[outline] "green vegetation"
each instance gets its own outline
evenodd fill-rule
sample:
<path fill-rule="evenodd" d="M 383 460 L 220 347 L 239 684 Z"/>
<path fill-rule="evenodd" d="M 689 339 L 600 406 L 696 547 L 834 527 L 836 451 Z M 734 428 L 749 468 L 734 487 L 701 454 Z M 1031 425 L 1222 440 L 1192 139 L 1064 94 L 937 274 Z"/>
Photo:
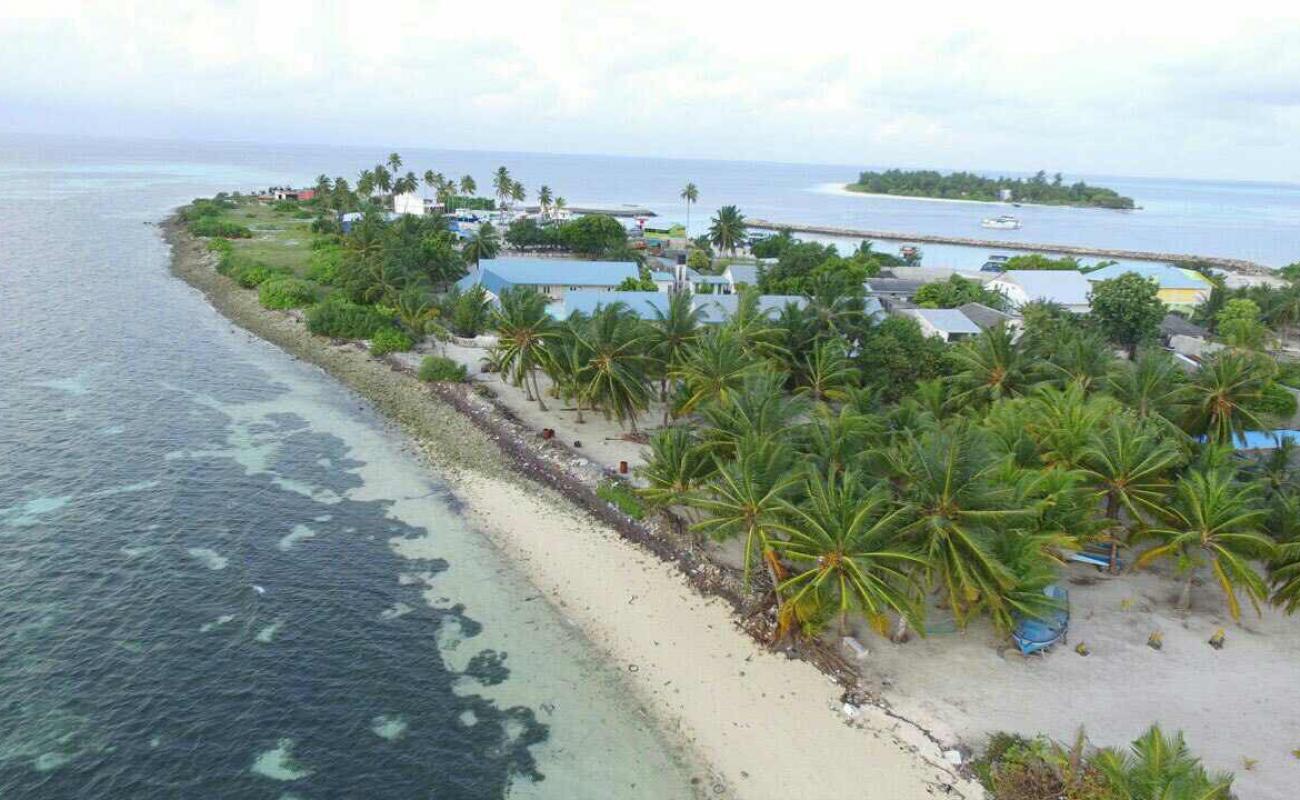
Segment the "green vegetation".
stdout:
<path fill-rule="evenodd" d="M 1113 342 L 1128 349 L 1130 358 L 1135 356 L 1140 345 L 1151 341 L 1156 337 L 1160 324 L 1167 312 L 1165 305 L 1158 297 L 1158 283 L 1133 273 L 1126 273 L 1118 277 L 1097 283 L 1091 292 L 1091 313 L 1101 328 Z"/>
<path fill-rule="evenodd" d="M 1157 726 L 1152 726 L 1125 751 L 1115 748 L 1089 749 L 1082 732 L 1069 747 L 1042 737 L 1029 739 L 1013 734 L 995 734 L 991 736 L 984 755 L 974 763 L 977 775 L 998 800 L 1204 800 L 1232 800 L 1232 775 L 1208 773 L 1187 746 L 1181 734 L 1168 736 Z"/>
<path fill-rule="evenodd" d="M 464 382 L 468 380 L 468 374 L 464 365 L 458 363 L 447 357 L 430 355 L 423 358 L 418 373 L 419 379 L 426 382 Z"/>
<path fill-rule="evenodd" d="M 1009 192 L 1011 200 L 1022 203 L 1134 209 L 1134 201 L 1107 188 L 1091 186 L 1081 181 L 1066 185 L 1061 174 L 1057 173 L 1049 180 L 1046 172 L 1041 171 L 1029 179 L 999 177 L 994 179 L 967 172 L 942 173 L 931 170 L 906 170 L 893 169 L 882 172 L 866 171 L 860 173 L 857 181 L 846 186 L 850 191 L 901 196 L 988 201 L 1002 201 L 1004 191 Z"/>
<path fill-rule="evenodd" d="M 627 485 L 619 481 L 607 481 L 597 487 L 596 493 L 599 498 L 615 506 L 623 513 L 631 518 L 639 520 L 644 518 L 645 512 L 644 504 L 640 497 Z"/>
<path fill-rule="evenodd" d="M 300 308 L 314 303 L 317 295 L 316 288 L 311 282 L 291 277 L 277 277 L 263 282 L 259 289 L 259 300 L 264 307 L 274 309 Z"/>
<path fill-rule="evenodd" d="M 337 296 L 332 296 L 327 300 L 310 308 L 306 315 L 308 330 L 315 334 L 335 338 L 360 339 L 369 339 L 382 329 L 392 326 L 393 320 L 391 316 L 382 312 L 371 306 L 355 304 Z"/>
<path fill-rule="evenodd" d="M 1000 310 L 1006 310 L 1008 303 L 1006 297 L 999 292 L 985 288 L 983 284 L 954 274 L 946 281 L 934 282 L 923 285 L 916 292 L 915 301 L 921 308 L 954 308 L 972 302 L 978 303 Z"/>
<path fill-rule="evenodd" d="M 411 350 L 414 344 L 411 338 L 405 331 L 392 327 L 384 327 L 377 330 L 372 336 L 370 348 L 371 355 L 382 356 L 394 352 L 403 352 Z"/>
<path fill-rule="evenodd" d="M 1079 262 L 1072 257 L 1065 257 L 1054 259 L 1041 254 L 1034 253 L 1013 256 L 1004 263 L 1003 268 L 1007 270 L 1036 270 L 1059 271 L 1078 271 L 1080 267 Z"/>

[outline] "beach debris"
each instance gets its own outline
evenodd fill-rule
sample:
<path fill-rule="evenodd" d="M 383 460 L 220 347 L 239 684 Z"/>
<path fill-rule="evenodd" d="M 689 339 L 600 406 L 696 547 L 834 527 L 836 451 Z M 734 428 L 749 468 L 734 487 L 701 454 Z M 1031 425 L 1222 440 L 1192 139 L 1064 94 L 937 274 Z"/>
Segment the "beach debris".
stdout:
<path fill-rule="evenodd" d="M 963 762 L 963 755 L 958 749 L 951 749 L 943 751 L 943 756 L 949 763 L 955 766 L 960 766 Z"/>
<path fill-rule="evenodd" d="M 550 428 L 543 428 L 541 432 L 542 437 L 544 440 L 548 440 L 554 437 L 555 433 L 554 429 Z"/>
<path fill-rule="evenodd" d="M 1077 654 L 1085 657 L 1090 655 L 1090 649 L 1085 642 L 1079 642 L 1074 649 Z"/>
<path fill-rule="evenodd" d="M 841 640 L 841 644 L 852 656 L 858 660 L 862 660 L 869 656 L 868 648 L 853 636 L 844 636 Z"/>
<path fill-rule="evenodd" d="M 856 719 L 860 712 L 859 707 L 851 703 L 843 703 L 843 712 L 845 716 L 851 719 Z"/>
<path fill-rule="evenodd" d="M 1161 650 L 1163 646 L 1163 635 L 1161 631 L 1157 630 L 1151 633 L 1148 638 L 1147 643 L 1148 646 L 1155 650 Z"/>
<path fill-rule="evenodd" d="M 1127 612 L 1132 610 L 1135 604 L 1134 598 L 1123 598 L 1120 603 L 1120 607 L 1122 611 Z"/>
<path fill-rule="evenodd" d="M 639 672 L 639 666 L 634 663 L 628 665 L 628 672 L 634 673 Z"/>
<path fill-rule="evenodd" d="M 1221 628 L 1216 631 L 1208 641 L 1208 644 L 1216 650 L 1223 648 L 1226 636 L 1226 632 L 1224 628 Z"/>
<path fill-rule="evenodd" d="M 1300 748 L 1299 748 L 1292 750 L 1291 753 L 1296 759 L 1300 759 Z"/>
<path fill-rule="evenodd" d="M 574 440 L 572 446 L 576 448 L 581 448 L 583 443 L 579 440 Z"/>
<path fill-rule="evenodd" d="M 1252 770 L 1258 764 L 1258 760 L 1248 757 L 1243 756 L 1242 761 L 1243 769 L 1248 771 Z"/>

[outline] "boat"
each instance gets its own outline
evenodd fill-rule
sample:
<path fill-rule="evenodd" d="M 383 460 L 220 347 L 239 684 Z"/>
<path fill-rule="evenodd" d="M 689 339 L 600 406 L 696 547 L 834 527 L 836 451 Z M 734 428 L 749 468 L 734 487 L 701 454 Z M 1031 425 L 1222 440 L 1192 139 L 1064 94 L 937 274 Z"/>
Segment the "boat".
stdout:
<path fill-rule="evenodd" d="M 1009 230 L 1021 229 L 1021 223 L 1019 219 L 1010 215 L 999 215 L 1001 216 L 990 218 L 984 218 L 981 223 L 982 227 L 990 229 Z"/>
<path fill-rule="evenodd" d="M 1006 271 L 1009 257 L 1005 255 L 991 254 L 985 263 L 981 266 L 980 271 L 985 272 L 1000 273 Z"/>
<path fill-rule="evenodd" d="M 1068 592 L 1058 585 L 1052 584 L 1044 588 L 1044 595 L 1051 600 L 1052 610 L 1042 618 L 1038 618 L 1019 614 L 1014 615 L 1016 624 L 1012 634 L 1013 641 L 1020 652 L 1026 656 L 1047 650 L 1058 643 L 1068 642 L 1068 630 L 1070 617 Z"/>

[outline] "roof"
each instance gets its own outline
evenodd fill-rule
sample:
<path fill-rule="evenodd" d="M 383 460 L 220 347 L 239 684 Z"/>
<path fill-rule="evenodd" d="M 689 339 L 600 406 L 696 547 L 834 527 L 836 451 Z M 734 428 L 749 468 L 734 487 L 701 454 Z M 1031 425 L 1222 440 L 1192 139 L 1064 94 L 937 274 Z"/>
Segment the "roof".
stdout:
<path fill-rule="evenodd" d="M 590 261 L 567 259 L 509 258 L 505 259 L 485 259 L 480 262 L 478 272 L 470 274 L 481 276 L 478 282 L 493 291 L 498 291 L 489 284 L 489 275 L 495 276 L 496 280 L 505 285 L 559 286 L 617 286 L 628 278 L 639 279 L 639 268 L 634 262 Z"/>
<path fill-rule="evenodd" d="M 681 229 L 684 236 L 684 227 L 681 223 L 668 221 L 659 221 L 651 219 L 645 222 L 643 226 L 643 230 L 648 231 L 665 232 L 670 233 Z"/>
<path fill-rule="evenodd" d="M 1014 316 L 980 303 L 972 302 L 961 305 L 957 309 L 976 325 L 983 329 L 996 327 L 1000 323 L 1005 324 L 1017 318 Z"/>
<path fill-rule="evenodd" d="M 650 271 L 650 277 L 652 281 L 661 282 L 671 282 L 675 280 L 675 277 L 673 273 L 668 271 Z"/>
<path fill-rule="evenodd" d="M 1082 274 L 1076 271 L 1048 270 L 1009 270 L 1000 274 L 989 283 L 991 287 L 999 283 L 1020 286 L 1030 302 L 1041 301 L 1051 302 L 1067 306 L 1089 305 L 1090 284 Z"/>
<path fill-rule="evenodd" d="M 948 334 L 979 334 L 982 329 L 958 309 L 938 309 L 916 308 L 907 310 L 908 314 L 915 316 L 924 320 L 935 329 Z"/>
<path fill-rule="evenodd" d="M 1087 280 L 1095 282 L 1117 278 L 1128 273 L 1133 273 L 1156 281 L 1162 289 L 1191 289 L 1208 290 L 1211 286 L 1208 280 L 1191 270 L 1186 270 L 1162 264 L 1153 264 L 1134 263 L 1130 264 L 1114 264 L 1086 273 Z"/>
<path fill-rule="evenodd" d="M 757 286 L 758 282 L 758 267 L 755 265 L 732 264 L 727 267 L 725 272 L 730 275 L 732 283 Z"/>
<path fill-rule="evenodd" d="M 724 276 L 712 275 L 706 275 L 697 273 L 692 279 L 694 282 L 709 285 L 726 285 L 730 283 Z"/>
<path fill-rule="evenodd" d="M 722 322 L 734 315 L 740 300 L 740 295 L 696 295 L 696 307 L 702 310 L 702 321 L 711 323 Z M 758 298 L 759 312 L 765 315 L 774 316 L 789 303 L 802 308 L 807 302 L 804 297 L 795 295 L 763 295 Z"/>
<path fill-rule="evenodd" d="M 548 309 L 557 316 L 566 317 L 575 312 L 579 312 L 590 315 L 602 307 L 607 307 L 617 303 L 622 303 L 644 320 L 655 318 L 654 309 L 667 312 L 670 295 L 663 292 L 641 291 L 621 291 L 575 290 L 566 292 L 563 303 L 552 304 Z"/>
<path fill-rule="evenodd" d="M 1159 328 L 1161 333 L 1166 336 L 1180 335 L 1201 338 L 1209 338 L 1209 332 L 1205 329 L 1192 323 L 1180 315 L 1174 314 L 1167 314 L 1161 322 Z"/>
<path fill-rule="evenodd" d="M 866 286 L 872 293 L 885 294 L 902 294 L 911 295 L 924 285 L 923 281 L 894 278 L 873 277 L 866 282 Z"/>

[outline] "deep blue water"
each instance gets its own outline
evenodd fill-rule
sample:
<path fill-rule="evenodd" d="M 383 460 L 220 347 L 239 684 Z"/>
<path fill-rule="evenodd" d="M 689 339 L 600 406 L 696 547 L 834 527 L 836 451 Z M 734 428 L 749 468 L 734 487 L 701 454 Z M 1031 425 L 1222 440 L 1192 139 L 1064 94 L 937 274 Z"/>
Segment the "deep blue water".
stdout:
<path fill-rule="evenodd" d="M 167 250 L 151 222 L 190 197 L 279 176 L 264 166 L 161 148 L 161 160 L 127 148 L 103 153 L 9 146 L 0 152 L 0 798 L 318 798 L 675 797 L 688 795 L 690 776 L 673 749 L 648 727 L 610 668 L 562 621 L 459 514 L 452 500 L 361 401 L 321 374 L 231 326 L 167 270 Z"/>

